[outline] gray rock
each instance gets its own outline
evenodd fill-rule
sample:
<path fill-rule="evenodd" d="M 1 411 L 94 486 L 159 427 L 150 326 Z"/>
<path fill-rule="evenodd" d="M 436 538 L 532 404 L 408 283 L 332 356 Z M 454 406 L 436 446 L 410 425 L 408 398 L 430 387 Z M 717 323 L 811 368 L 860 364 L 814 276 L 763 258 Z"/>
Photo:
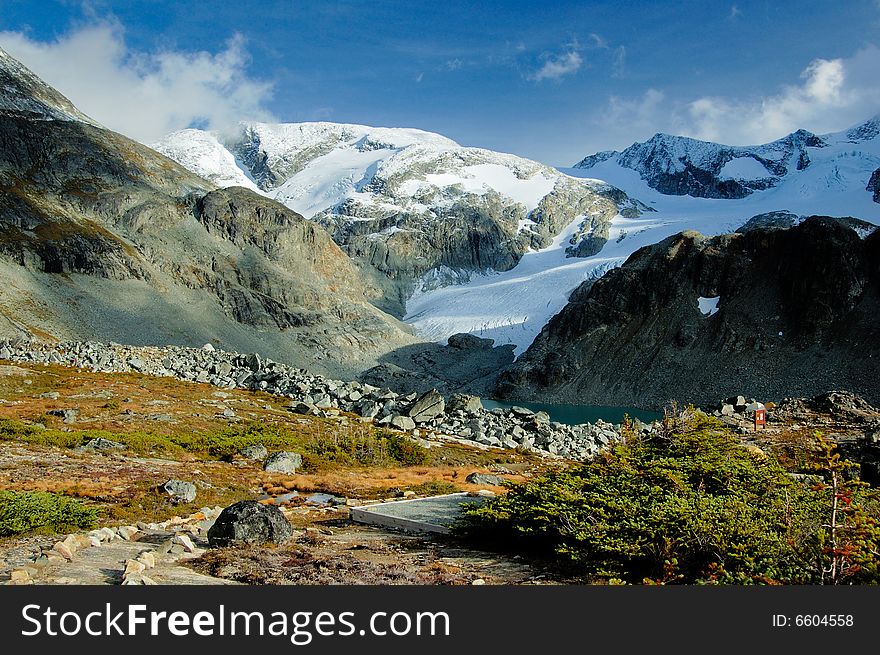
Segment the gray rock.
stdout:
<path fill-rule="evenodd" d="M 295 473 L 297 468 L 302 467 L 302 456 L 297 453 L 286 451 L 279 451 L 268 456 L 264 464 L 264 470 L 268 472 L 290 474 Z"/>
<path fill-rule="evenodd" d="M 745 406 L 744 413 L 748 416 L 753 416 L 758 409 L 765 409 L 764 404 L 759 402 L 750 402 Z"/>
<path fill-rule="evenodd" d="M 495 486 L 501 485 L 504 479 L 496 475 L 475 472 L 468 475 L 465 479 L 466 482 L 472 484 L 496 485 Z"/>
<path fill-rule="evenodd" d="M 196 487 L 193 483 L 175 479 L 169 479 L 161 488 L 171 499 L 175 504 L 192 502 L 196 496 Z"/>
<path fill-rule="evenodd" d="M 476 396 L 464 394 L 454 394 L 447 405 L 448 412 L 462 411 L 468 413 L 475 413 L 481 411 L 483 408 L 480 398 Z"/>
<path fill-rule="evenodd" d="M 327 409 L 332 407 L 332 400 L 328 394 L 318 394 L 314 396 L 315 400 L 315 406 L 321 409 Z"/>
<path fill-rule="evenodd" d="M 262 369 L 263 363 L 260 357 L 257 353 L 252 353 L 245 356 L 244 361 L 244 365 L 253 373 L 259 373 Z"/>
<path fill-rule="evenodd" d="M 305 402 L 294 402 L 288 405 L 288 410 L 294 413 L 305 415 L 317 415 L 319 411 L 318 407 L 313 404 Z"/>
<path fill-rule="evenodd" d="M 355 412 L 360 416 L 368 418 L 372 418 L 378 415 L 381 407 L 374 401 L 367 400 L 362 402 L 355 408 Z"/>
<path fill-rule="evenodd" d="M 406 416 L 396 415 L 390 419 L 390 425 L 400 430 L 407 431 L 411 430 L 415 428 L 415 423 L 412 418 Z"/>
<path fill-rule="evenodd" d="M 534 412 L 526 408 L 519 406 L 513 406 L 510 410 L 515 416 L 526 418 L 534 416 Z"/>
<path fill-rule="evenodd" d="M 722 416 L 733 416 L 735 412 L 734 405 L 727 403 L 723 403 L 720 412 Z"/>
<path fill-rule="evenodd" d="M 122 443 L 99 437 L 98 438 L 94 438 L 87 442 L 83 447 L 84 450 L 99 451 L 123 450 L 127 447 Z"/>
<path fill-rule="evenodd" d="M 269 454 L 265 445 L 261 444 L 254 444 L 244 447 L 239 451 L 239 455 L 249 460 L 260 461 L 265 459 Z"/>
<path fill-rule="evenodd" d="M 445 409 L 445 402 L 443 397 L 436 389 L 432 389 L 419 397 L 408 411 L 408 415 L 417 423 L 422 423 L 432 420 L 442 414 Z"/>
<path fill-rule="evenodd" d="M 208 543 L 214 547 L 221 547 L 242 544 L 284 543 L 293 536 L 292 526 L 277 507 L 261 504 L 255 501 L 241 501 L 223 510 L 207 533 Z"/>
<path fill-rule="evenodd" d="M 71 424 L 75 422 L 77 417 L 80 413 L 80 409 L 55 409 L 47 412 L 48 415 L 64 418 L 63 419 L 64 424 Z"/>

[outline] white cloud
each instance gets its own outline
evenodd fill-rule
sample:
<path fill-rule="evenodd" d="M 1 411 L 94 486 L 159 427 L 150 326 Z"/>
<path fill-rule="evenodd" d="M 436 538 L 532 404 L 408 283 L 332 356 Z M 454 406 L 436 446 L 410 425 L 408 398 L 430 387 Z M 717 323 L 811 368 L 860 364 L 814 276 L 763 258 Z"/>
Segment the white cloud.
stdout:
<path fill-rule="evenodd" d="M 271 94 L 271 84 L 249 78 L 246 69 L 248 59 L 243 39 L 236 34 L 216 53 L 167 50 L 147 53 L 131 51 L 126 45 L 121 26 L 105 21 L 75 30 L 51 42 L 36 41 L 24 34 L 16 32 L 0 32 L 0 46 L 69 98 L 82 111 L 112 129 L 145 143 L 153 142 L 168 132 L 194 125 L 222 130 L 243 119 L 272 120 L 272 116 L 264 107 Z"/>
<path fill-rule="evenodd" d="M 626 49 L 624 45 L 619 45 L 614 51 L 612 58 L 611 76 L 615 78 L 621 78 L 625 76 L 626 70 Z"/>
<path fill-rule="evenodd" d="M 687 99 L 668 97 L 659 90 L 649 89 L 640 97 L 630 98 L 611 97 L 601 114 L 595 116 L 593 122 L 605 128 L 605 135 L 615 148 L 627 145 L 634 140 L 642 140 L 659 131 L 685 135 L 729 144 L 744 145 L 768 142 L 801 128 L 818 133 L 837 131 L 858 123 L 880 113 L 880 49 L 869 45 L 848 58 L 814 60 L 807 65 L 796 82 L 784 85 L 774 94 L 753 97 L 721 96 L 705 96 Z"/>
<path fill-rule="evenodd" d="M 735 4 L 730 7 L 729 18 L 730 20 L 734 20 L 742 15 L 742 11 L 738 8 L 739 7 Z"/>
<path fill-rule="evenodd" d="M 737 143 L 754 143 L 772 140 L 801 127 L 819 133 L 838 130 L 874 115 L 880 110 L 880 78 L 876 75 L 880 67 L 880 49 L 870 45 L 847 59 L 815 59 L 802 71 L 800 83 L 786 85 L 776 94 L 755 99 L 743 99 L 724 97 L 703 97 L 690 102 L 685 109 L 685 119 L 693 135 L 699 138 Z"/>
<path fill-rule="evenodd" d="M 606 49 L 609 47 L 606 39 L 600 35 L 596 33 L 590 33 L 589 36 L 593 46 L 594 47 L 602 49 Z"/>
<path fill-rule="evenodd" d="M 575 73 L 581 68 L 583 61 L 579 53 L 575 50 L 571 50 L 559 56 L 548 56 L 542 67 L 528 78 L 533 81 L 540 81 L 546 79 L 559 79 L 567 75 Z"/>

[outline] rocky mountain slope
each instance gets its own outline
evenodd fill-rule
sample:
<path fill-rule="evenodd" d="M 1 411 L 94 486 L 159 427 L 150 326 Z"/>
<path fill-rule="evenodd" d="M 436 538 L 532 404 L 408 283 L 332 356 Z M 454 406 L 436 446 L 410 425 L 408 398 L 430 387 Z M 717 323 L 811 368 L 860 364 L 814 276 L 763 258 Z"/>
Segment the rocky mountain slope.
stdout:
<path fill-rule="evenodd" d="M 472 274 L 513 269 L 526 251 L 546 248 L 567 226 L 576 225 L 566 237 L 565 250 L 570 257 L 595 253 L 604 243 L 612 219 L 621 211 L 633 217 L 641 212 L 639 205 L 601 183 L 575 179 L 536 162 L 483 149 L 462 147 L 446 137 L 420 130 L 327 123 L 273 124 L 245 123 L 231 136 L 189 129 L 170 134 L 153 147 L 220 186 L 241 185 L 257 190 L 325 226 L 336 241 L 386 291 L 382 306 L 402 317 L 411 292 L 469 280 Z"/>
<path fill-rule="evenodd" d="M 880 398 L 875 362 L 880 358 L 880 239 L 880 230 L 860 233 L 842 222 L 816 216 L 788 229 L 755 229 L 710 238 L 694 232 L 684 232 L 636 252 L 623 265 L 594 282 L 583 283 L 572 295 L 569 304 L 551 320 L 525 354 L 502 376 L 497 390 L 502 397 L 567 403 L 658 406 L 671 399 L 708 404 L 743 389 L 766 399 L 810 395 L 818 389 L 841 388 L 856 391 L 875 404 Z"/>
<path fill-rule="evenodd" d="M 280 204 L 239 186 L 220 189 L 157 152 L 97 125 L 6 53 L 0 51 L 0 269 L 5 283 L 0 291 L 0 333 L 7 336 L 26 334 L 62 338 L 118 340 L 129 343 L 176 343 L 197 345 L 210 340 L 229 348 L 267 352 L 293 363 L 327 371 L 360 370 L 387 351 L 413 341 L 401 324 L 369 303 L 380 292 L 363 281 L 355 265 L 322 228 Z"/>

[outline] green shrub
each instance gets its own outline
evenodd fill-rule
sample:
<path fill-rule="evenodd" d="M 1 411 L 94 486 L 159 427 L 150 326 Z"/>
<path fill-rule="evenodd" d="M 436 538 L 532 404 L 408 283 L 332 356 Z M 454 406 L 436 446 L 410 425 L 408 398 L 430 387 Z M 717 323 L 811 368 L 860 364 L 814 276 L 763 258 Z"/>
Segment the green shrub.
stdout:
<path fill-rule="evenodd" d="M 97 513 L 95 509 L 84 506 L 80 501 L 55 494 L 39 492 L 22 492 L 0 491 L 0 536 L 9 536 L 37 531 L 54 533 L 93 528 Z"/>
<path fill-rule="evenodd" d="M 133 452 L 147 454 L 177 454 L 185 452 L 213 459 L 228 460 L 246 446 L 262 443 L 270 450 L 294 450 L 303 454 L 307 466 L 312 468 L 329 463 L 345 465 L 422 465 L 429 460 L 427 449 L 403 435 L 379 430 L 372 426 L 358 424 L 346 426 L 319 421 L 310 435 L 301 435 L 286 428 L 259 422 L 225 427 L 219 430 L 200 432 L 180 432 L 168 435 L 142 431 L 119 433 L 100 430 L 69 431 L 39 427 L 12 420 L 0 419 L 0 441 L 17 441 L 35 445 L 73 448 L 99 437 L 123 443 Z"/>
<path fill-rule="evenodd" d="M 389 433 L 386 438 L 389 457 L 394 461 L 405 466 L 417 466 L 425 464 L 428 460 L 428 453 L 425 448 L 410 438 L 400 434 L 393 433 Z"/>
<path fill-rule="evenodd" d="M 594 579 L 671 583 L 817 583 L 829 581 L 826 571 L 835 556 L 848 552 L 850 582 L 877 582 L 877 504 L 870 490 L 858 485 L 848 488 L 845 504 L 852 513 L 849 532 L 840 527 L 836 546 L 830 547 L 829 520 L 834 492 L 824 485 L 810 487 L 792 480 L 774 458 L 746 449 L 718 422 L 700 413 L 648 439 L 633 436 L 584 466 L 558 471 L 513 487 L 508 493 L 467 511 L 456 529 L 464 536 L 555 557 Z M 816 465 L 825 473 L 829 465 L 826 456 Z"/>

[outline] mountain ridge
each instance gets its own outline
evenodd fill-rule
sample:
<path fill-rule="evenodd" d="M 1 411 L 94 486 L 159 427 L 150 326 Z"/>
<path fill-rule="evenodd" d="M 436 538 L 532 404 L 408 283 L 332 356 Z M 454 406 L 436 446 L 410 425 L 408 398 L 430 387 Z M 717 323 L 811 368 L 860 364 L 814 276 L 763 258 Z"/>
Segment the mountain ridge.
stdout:
<path fill-rule="evenodd" d="M 0 330 L 7 336 L 37 335 L 46 338 L 113 340 L 135 344 L 166 343 L 197 345 L 210 341 L 230 349 L 270 352 L 295 364 L 330 371 L 360 371 L 390 349 L 415 341 L 407 328 L 369 303 L 379 291 L 361 278 L 357 268 L 321 227 L 278 203 L 238 186 L 222 190 L 148 147 L 99 126 L 5 52 L 0 60 L 0 263 L 7 284 L 0 291 Z"/>

